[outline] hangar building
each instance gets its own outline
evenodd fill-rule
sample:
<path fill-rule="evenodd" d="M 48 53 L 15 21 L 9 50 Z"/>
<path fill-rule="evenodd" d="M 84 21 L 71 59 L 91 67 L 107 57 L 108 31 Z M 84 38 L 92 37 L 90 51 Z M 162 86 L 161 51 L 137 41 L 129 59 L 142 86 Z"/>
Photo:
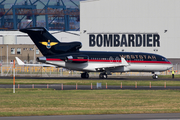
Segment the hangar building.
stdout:
<path fill-rule="evenodd" d="M 170 60 L 174 64 L 179 64 L 180 58 L 180 54 L 177 53 L 180 51 L 179 42 L 180 36 L 180 6 L 179 8 L 180 1 L 178 0 L 119 0 L 88 0 L 80 2 L 80 31 L 68 32 L 50 31 L 58 39 L 63 42 L 76 41 L 82 41 L 82 46 L 81 50 L 100 51 L 124 51 L 131 52 L 136 51 L 143 52 L 156 53 L 164 56 Z M 13 47 L 13 46 L 21 44 L 21 50 L 31 49 L 30 60 L 35 62 L 35 58 L 42 55 L 37 52 L 37 56 L 35 48 L 30 38 L 26 34 L 15 31 L 11 32 L 7 31 L 0 31 L 0 44 L 2 44 L 0 47 L 2 50 L 1 54 L 1 58 L 4 62 L 13 60 L 13 58 L 6 59 L 7 54 L 14 56 L 18 56 L 25 61 L 27 61 L 27 54 L 23 59 L 22 54 L 19 54 L 20 47 Z M 8 39 L 6 35 L 10 34 L 16 35 L 16 39 L 12 37 L 14 41 L 4 41 Z M 26 47 L 25 48 L 24 44 L 28 44 L 32 46 Z M 7 47 L 2 47 L 7 45 L 10 44 L 12 45 Z M 12 49 L 16 51 L 11 53 L 11 52 Z"/>
<path fill-rule="evenodd" d="M 174 64 L 178 64 L 180 57 L 179 50 L 180 52 L 180 9 L 179 4 L 180 6 L 180 0 L 87 0 L 80 2 L 80 39 L 83 45 L 83 50 L 114 51 L 124 51 L 131 52 L 135 51 L 144 52 L 156 53 L 164 56 L 170 60 Z"/>

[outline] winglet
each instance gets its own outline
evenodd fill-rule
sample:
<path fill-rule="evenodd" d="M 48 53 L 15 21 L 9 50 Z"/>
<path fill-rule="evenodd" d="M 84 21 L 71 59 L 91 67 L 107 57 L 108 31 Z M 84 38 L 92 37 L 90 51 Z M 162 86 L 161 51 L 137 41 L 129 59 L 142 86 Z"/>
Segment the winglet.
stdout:
<path fill-rule="evenodd" d="M 24 61 L 23 63 L 18 57 L 15 57 L 18 64 L 19 65 L 24 65 Z"/>
<path fill-rule="evenodd" d="M 127 66 L 129 65 L 126 60 L 122 57 L 121 56 L 121 61 L 122 65 Z"/>

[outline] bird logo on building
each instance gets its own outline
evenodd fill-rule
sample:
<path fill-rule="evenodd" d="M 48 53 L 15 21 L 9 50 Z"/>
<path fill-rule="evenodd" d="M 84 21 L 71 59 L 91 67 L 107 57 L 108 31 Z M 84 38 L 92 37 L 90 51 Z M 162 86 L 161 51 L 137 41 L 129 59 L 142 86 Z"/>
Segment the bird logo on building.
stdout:
<path fill-rule="evenodd" d="M 47 41 L 49 42 L 40 42 L 41 44 L 46 46 L 47 48 L 48 49 L 49 49 L 53 46 L 59 43 L 57 42 L 50 42 L 50 40 Z"/>

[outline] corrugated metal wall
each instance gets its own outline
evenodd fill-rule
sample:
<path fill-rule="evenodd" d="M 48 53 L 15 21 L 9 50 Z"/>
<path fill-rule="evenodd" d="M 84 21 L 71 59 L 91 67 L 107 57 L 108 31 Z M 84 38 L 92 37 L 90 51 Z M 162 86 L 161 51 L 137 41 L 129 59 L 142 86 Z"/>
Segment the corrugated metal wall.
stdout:
<path fill-rule="evenodd" d="M 89 1 L 84 1 L 80 2 L 80 17 L 81 21 L 80 26 L 81 37 L 81 41 L 83 45 L 82 49 L 84 50 L 109 51 L 137 51 L 155 53 L 160 54 L 168 58 L 180 58 L 180 53 L 179 55 L 180 47 L 180 9 L 179 4 L 180 6 L 180 0 L 91 0 Z M 96 35 L 99 34 L 103 36 L 105 34 L 109 35 L 110 34 L 114 35 L 114 33 L 122 35 L 126 33 L 126 36 L 130 33 L 134 35 L 147 33 L 149 34 L 153 33 L 157 33 L 160 37 L 159 42 L 160 40 L 160 46 L 153 46 L 147 47 L 142 46 L 136 47 L 129 46 L 125 47 L 125 45 L 121 46 L 104 47 L 103 45 L 99 47 L 96 44 L 94 47 L 90 47 L 89 42 L 89 35 L 92 34 Z M 128 41 L 128 37 L 126 37 L 127 41 Z M 153 40 L 151 43 L 153 44 Z"/>

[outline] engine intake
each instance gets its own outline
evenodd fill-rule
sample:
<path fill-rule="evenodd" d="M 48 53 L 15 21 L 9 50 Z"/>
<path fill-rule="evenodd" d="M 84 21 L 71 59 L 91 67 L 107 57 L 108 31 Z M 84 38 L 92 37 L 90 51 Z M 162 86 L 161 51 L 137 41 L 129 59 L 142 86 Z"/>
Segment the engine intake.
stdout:
<path fill-rule="evenodd" d="M 46 61 L 46 57 L 37 57 L 37 61 L 40 62 L 41 62 L 45 63 Z"/>

